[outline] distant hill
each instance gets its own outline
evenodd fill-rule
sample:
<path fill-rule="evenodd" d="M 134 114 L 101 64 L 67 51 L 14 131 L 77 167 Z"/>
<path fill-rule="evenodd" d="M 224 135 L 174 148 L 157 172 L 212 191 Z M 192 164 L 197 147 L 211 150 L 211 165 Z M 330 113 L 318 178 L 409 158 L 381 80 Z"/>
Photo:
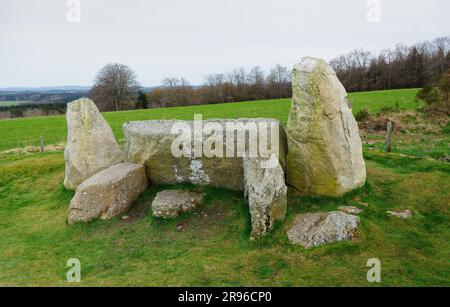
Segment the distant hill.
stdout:
<path fill-rule="evenodd" d="M 18 87 L 0 88 L 0 101 L 8 101 L 13 102 L 26 101 L 30 103 L 66 103 L 84 96 L 87 96 L 91 88 L 87 86 L 61 86 L 59 87 Z"/>
<path fill-rule="evenodd" d="M 92 87 L 90 86 L 57 86 L 53 87 L 14 87 L 0 88 L 0 93 L 4 94 L 7 93 L 20 93 L 29 92 L 38 93 L 61 92 L 88 92 L 90 91 Z M 152 87 L 143 87 L 142 90 L 145 91 L 150 91 L 154 88 Z"/>
<path fill-rule="evenodd" d="M 0 88 L 0 93 L 18 93 L 29 92 L 38 93 L 59 92 L 86 92 L 90 91 L 91 87 L 89 86 L 62 86 L 58 87 L 18 87 Z"/>
<path fill-rule="evenodd" d="M 7 102 L 17 102 L 26 101 L 29 103 L 65 103 L 84 97 L 88 96 L 91 89 L 89 86 L 61 86 L 57 87 L 18 87 L 0 88 L 0 102 L 4 101 Z M 149 87 L 145 87 L 141 89 L 146 92 L 149 92 L 153 89 Z"/>

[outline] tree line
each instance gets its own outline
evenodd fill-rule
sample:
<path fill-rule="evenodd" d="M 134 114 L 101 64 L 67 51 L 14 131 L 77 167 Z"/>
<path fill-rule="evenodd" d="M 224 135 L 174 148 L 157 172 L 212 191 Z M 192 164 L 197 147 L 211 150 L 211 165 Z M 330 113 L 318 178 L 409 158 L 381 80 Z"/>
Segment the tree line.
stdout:
<path fill-rule="evenodd" d="M 17 105 L 7 106 L 0 106 L 0 119 L 18 118 L 27 117 L 46 116 L 61 115 L 66 113 L 67 106 L 67 102 L 48 102 L 44 103 L 38 102 L 33 102 L 29 103 L 21 103 Z"/>
<path fill-rule="evenodd" d="M 400 44 L 394 48 L 384 50 L 377 54 L 373 54 L 369 51 L 361 49 L 355 50 L 345 55 L 340 56 L 330 61 L 332 67 L 348 92 L 382 90 L 408 88 L 421 88 L 428 84 L 436 83 L 450 67 L 450 37 L 442 37 L 429 42 L 429 41 L 418 43 L 411 46 Z"/>
<path fill-rule="evenodd" d="M 267 75 L 258 65 L 247 72 L 243 67 L 228 73 L 219 73 L 206 75 L 203 85 L 199 86 L 193 86 L 184 78 L 177 78 L 173 77 L 162 80 L 162 86 L 153 89 L 147 93 L 139 92 L 139 87 L 134 74 L 129 67 L 119 64 L 108 64 L 99 73 L 96 78 L 96 83 L 89 95 L 97 104 L 102 111 L 107 111 L 131 109 L 194 105 L 266 99 L 285 98 L 291 97 L 292 93 L 290 77 L 290 71 L 285 67 L 277 64 Z"/>
<path fill-rule="evenodd" d="M 207 75 L 202 85 L 193 87 L 185 78 L 165 78 L 162 82 L 162 86 L 157 87 L 146 93 L 139 92 L 139 86 L 134 73 L 129 67 L 121 64 L 108 64 L 97 75 L 95 85 L 89 95 L 99 106 L 102 111 L 193 105 L 281 98 L 288 98 L 292 96 L 291 71 L 278 64 L 267 73 L 257 66 L 247 72 L 243 67 L 228 73 L 218 73 Z M 362 49 L 358 49 L 333 59 L 329 63 L 335 70 L 339 78 L 348 92 L 412 88 L 421 88 L 428 84 L 435 84 L 450 68 L 450 37 L 442 37 L 429 42 L 424 42 L 409 46 L 401 44 L 392 49 L 386 49 L 377 54 Z"/>
<path fill-rule="evenodd" d="M 147 96 L 149 107 L 159 107 L 218 103 L 280 98 L 286 98 L 291 97 L 292 93 L 290 79 L 290 73 L 287 68 L 277 64 L 267 75 L 257 66 L 247 72 L 244 68 L 240 68 L 228 73 L 221 73 L 206 75 L 203 85 L 195 87 L 191 86 L 187 80 L 183 78 L 167 78 L 163 80 L 163 85 L 151 91 Z"/>

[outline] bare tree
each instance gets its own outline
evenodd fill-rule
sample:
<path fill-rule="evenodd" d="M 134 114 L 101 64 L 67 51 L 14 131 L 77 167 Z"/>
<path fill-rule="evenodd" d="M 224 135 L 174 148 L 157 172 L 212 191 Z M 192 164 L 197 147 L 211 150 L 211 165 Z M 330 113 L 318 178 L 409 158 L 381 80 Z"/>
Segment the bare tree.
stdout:
<path fill-rule="evenodd" d="M 116 63 L 108 64 L 99 71 L 96 77 L 94 86 L 97 91 L 102 91 L 101 97 L 106 97 L 113 102 L 116 111 L 120 111 L 124 103 L 128 102 L 136 97 L 140 86 L 136 79 L 136 76 L 132 69 L 125 65 Z"/>
<path fill-rule="evenodd" d="M 267 78 L 267 83 L 271 94 L 271 98 L 284 98 L 290 94 L 291 85 L 290 80 L 291 76 L 286 67 L 280 65 L 276 65 L 270 72 Z"/>
<path fill-rule="evenodd" d="M 169 106 L 190 105 L 194 103 L 194 92 L 193 88 L 185 78 L 179 78 L 172 77 L 166 78 L 162 81 L 163 86 L 160 89 L 158 94 L 163 93 L 162 102 L 165 106 Z M 150 98 L 153 100 L 153 97 Z"/>
<path fill-rule="evenodd" d="M 346 89 L 350 92 L 358 91 L 422 87 L 429 83 L 436 83 L 450 67 L 450 37 L 443 37 L 430 42 L 421 42 L 412 46 L 408 46 L 401 44 L 396 45 L 395 48 L 381 51 L 378 55 L 373 55 L 366 51 L 360 49 L 334 59 L 330 62 Z"/>
<path fill-rule="evenodd" d="M 162 80 L 163 87 L 166 88 L 172 89 L 176 88 L 180 86 L 180 80 L 177 78 L 173 77 L 169 77 Z"/>
<path fill-rule="evenodd" d="M 223 73 L 217 73 L 215 74 L 210 74 L 205 77 L 205 85 L 208 86 L 222 86 L 224 82 L 225 77 Z"/>
<path fill-rule="evenodd" d="M 265 87 L 265 77 L 264 73 L 259 66 L 257 66 L 250 70 L 250 71 L 247 76 L 248 82 L 250 89 L 250 95 L 255 101 L 264 97 Z"/>
<path fill-rule="evenodd" d="M 107 92 L 103 87 L 98 85 L 94 85 L 90 91 L 89 96 L 95 103 L 101 112 L 106 112 L 115 110 L 115 107 L 113 102 L 111 98 L 105 93 Z"/>

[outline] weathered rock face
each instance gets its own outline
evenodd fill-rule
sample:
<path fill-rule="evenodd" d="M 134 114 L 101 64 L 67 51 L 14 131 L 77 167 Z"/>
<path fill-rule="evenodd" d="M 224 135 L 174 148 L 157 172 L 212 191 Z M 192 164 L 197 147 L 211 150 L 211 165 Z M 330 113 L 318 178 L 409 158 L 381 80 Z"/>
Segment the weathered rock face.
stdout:
<path fill-rule="evenodd" d="M 78 187 L 75 195 L 70 204 L 68 222 L 71 224 L 79 222 L 87 222 L 98 218 L 103 219 L 108 219 L 122 214 L 128 210 L 136 200 L 148 187 L 148 182 L 145 171 L 145 168 L 141 165 L 126 163 L 120 163 L 98 173 L 84 182 Z"/>
<path fill-rule="evenodd" d="M 250 210 L 252 226 L 252 239 L 256 239 L 265 235 L 271 231 L 276 220 L 284 220 L 286 215 L 287 197 L 287 187 L 285 183 L 285 176 L 281 165 L 277 162 L 274 167 L 266 168 L 261 167 L 261 158 L 244 158 L 243 164 L 244 168 L 245 195 L 248 200 Z"/>
<path fill-rule="evenodd" d="M 306 248 L 317 247 L 329 243 L 342 241 L 352 239 L 359 226 L 360 221 L 358 217 L 354 215 L 349 215 L 342 212 L 330 212 L 328 213 L 300 214 L 295 219 L 293 227 L 288 232 L 288 237 L 291 243 L 302 245 Z"/>
<path fill-rule="evenodd" d="M 157 194 L 152 204 L 152 208 L 153 214 L 156 217 L 165 218 L 163 219 L 175 218 L 182 214 L 182 213 L 190 211 L 195 208 L 201 205 L 203 200 L 203 195 L 200 193 L 184 191 L 172 190 L 164 191 Z"/>
<path fill-rule="evenodd" d="M 66 169 L 64 185 L 67 189 L 75 189 L 83 182 L 98 172 L 123 161 L 123 155 L 110 127 L 103 117 L 94 103 L 90 99 L 82 98 L 67 105 L 67 114 L 68 138 L 65 153 Z"/>
<path fill-rule="evenodd" d="M 366 168 L 363 158 L 361 141 L 356 120 L 349 109 L 346 100 L 347 94 L 332 68 L 325 61 L 312 58 L 304 58 L 294 68 L 292 76 L 293 90 L 293 102 L 286 131 L 288 136 L 287 179 L 289 184 L 298 192 L 305 195 L 316 195 L 339 196 L 347 192 L 364 185 L 366 178 Z"/>
<path fill-rule="evenodd" d="M 260 125 L 265 125 L 268 136 L 266 146 L 269 152 L 275 152 L 278 147 L 280 163 L 284 166 L 286 153 L 286 136 L 280 123 L 276 120 L 266 119 L 219 120 L 202 121 L 203 131 L 201 137 L 194 137 L 194 121 L 155 121 L 133 122 L 126 123 L 123 128 L 126 139 L 125 154 L 125 161 L 133 163 L 144 164 L 150 181 L 155 184 L 191 183 L 197 185 L 208 185 L 242 191 L 244 190 L 243 157 L 238 155 L 238 141 L 248 145 L 245 146 L 249 151 L 248 142 L 249 137 L 245 138 L 237 131 L 247 131 L 249 135 L 263 131 L 265 129 L 259 129 Z M 203 149 L 208 148 L 216 153 L 222 152 L 222 156 L 216 155 L 211 157 L 200 150 L 200 155 L 194 151 L 198 144 L 203 144 Z M 277 137 L 277 142 L 272 142 L 272 125 L 279 125 Z M 243 128 L 243 130 L 238 129 L 228 134 L 226 129 L 229 124 Z M 173 156 L 174 143 L 176 151 L 188 153 L 184 156 Z M 178 128 L 184 126 L 189 132 L 184 136 Z M 253 145 L 250 149 L 255 149 Z"/>

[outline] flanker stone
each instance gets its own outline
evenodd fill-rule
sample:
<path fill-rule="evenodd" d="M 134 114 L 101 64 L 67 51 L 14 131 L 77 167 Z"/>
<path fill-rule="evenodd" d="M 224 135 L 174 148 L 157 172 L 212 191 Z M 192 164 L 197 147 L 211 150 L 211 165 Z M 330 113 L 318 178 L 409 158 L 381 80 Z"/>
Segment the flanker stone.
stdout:
<path fill-rule="evenodd" d="M 83 182 L 100 171 L 123 161 L 123 155 L 110 127 L 99 111 L 94 102 L 87 98 L 83 98 L 67 104 L 67 115 L 68 137 L 65 152 L 65 175 L 64 186 L 68 189 L 74 190 Z"/>
<path fill-rule="evenodd" d="M 79 222 L 87 222 L 96 219 L 109 219 L 121 215 L 130 209 L 133 204 L 137 199 L 148 187 L 148 181 L 146 176 L 145 169 L 142 165 L 126 163 L 120 163 L 98 173 L 84 182 L 77 188 L 76 193 L 70 204 L 68 223 L 73 224 Z"/>

